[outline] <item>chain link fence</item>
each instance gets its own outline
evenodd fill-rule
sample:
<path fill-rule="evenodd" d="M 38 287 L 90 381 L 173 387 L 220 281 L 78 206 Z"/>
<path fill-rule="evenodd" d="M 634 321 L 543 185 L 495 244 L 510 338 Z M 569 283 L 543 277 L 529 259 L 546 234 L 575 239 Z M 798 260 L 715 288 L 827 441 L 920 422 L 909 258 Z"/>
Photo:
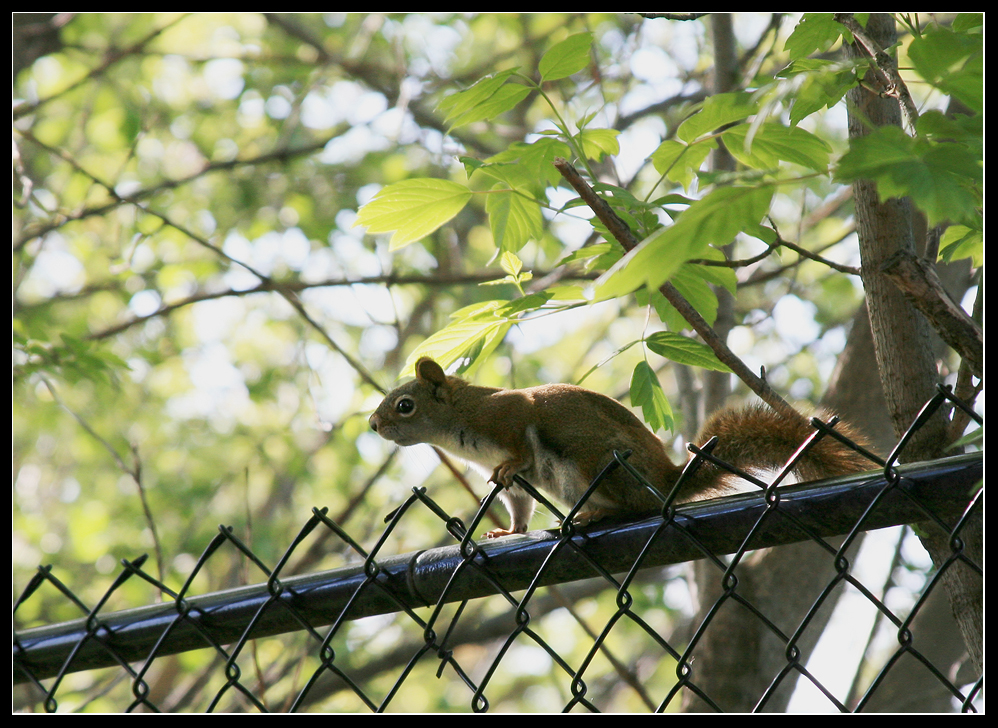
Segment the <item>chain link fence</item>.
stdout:
<path fill-rule="evenodd" d="M 980 422 L 980 418 L 942 388 L 885 462 L 863 450 L 818 419 L 796 458 L 822 437 L 835 437 L 871 458 L 871 472 L 817 483 L 777 488 L 740 472 L 761 491 L 675 507 L 664 496 L 662 515 L 628 523 L 605 522 L 581 530 L 564 514 L 521 479 L 520 483 L 562 520 L 561 529 L 478 543 L 472 537 L 500 488 L 493 489 L 469 525 L 448 514 L 420 488 L 385 519 L 387 524 L 376 544 L 366 549 L 317 508 L 276 566 L 267 566 L 227 527 L 222 527 L 177 592 L 145 571 L 146 557 L 122 561 L 122 570 L 97 605 L 84 604 L 44 565 L 14 603 L 13 662 L 15 710 L 40 705 L 45 711 L 103 709 L 161 711 L 338 711 L 509 710 L 507 690 L 496 696 L 497 675 L 524 695 L 537 690 L 565 710 L 675 710 L 694 701 L 701 709 L 722 710 L 725 702 L 699 681 L 710 654 L 702 647 L 729 604 L 746 611 L 782 649 L 785 658 L 766 678 L 770 686 L 752 698 L 756 710 L 765 710 L 777 692 L 802 680 L 814 686 L 834 710 L 868 710 L 903 659 L 917 659 L 956 709 L 975 712 L 981 701 L 982 675 L 957 674 L 951 664 L 935 664 L 921 646 L 935 638 L 912 627 L 942 590 L 941 578 L 950 569 L 967 569 L 979 580 L 983 569 L 960 538 L 966 523 L 983 509 L 983 453 L 961 455 L 927 463 L 898 465 L 911 434 L 950 402 Z M 842 693 L 820 681 L 802 648 L 808 629 L 845 589 L 874 607 L 880 633 L 893 634 L 893 643 L 865 657 L 865 682 Z M 913 603 L 901 608 L 889 606 L 889 581 L 867 586 L 857 573 L 856 546 L 863 532 L 904 524 L 946 533 L 951 553 L 916 590 Z M 803 617 L 788 625 L 760 610 L 738 579 L 756 550 L 799 542 L 812 542 L 825 554 L 832 573 Z M 233 549 L 262 572 L 264 583 L 202 595 L 193 594 L 192 585 L 206 563 Z M 663 602 L 684 583 L 677 566 L 698 559 L 719 587 L 681 629 L 675 629 Z M 383 553 L 391 534 L 418 509 L 430 509 L 454 544 L 398 556 Z M 353 556 L 353 564 L 322 573 L 286 576 L 287 563 L 326 530 Z M 80 609 L 80 620 L 19 630 L 18 608 L 51 589 Z M 106 611 L 107 601 L 131 578 L 149 581 L 165 596 L 161 603 L 120 611 Z M 566 618 L 587 647 L 569 650 L 562 629 Z M 594 612 L 579 614 L 578 603 L 600 593 L 609 594 Z M 692 460 L 687 472 L 712 459 L 710 442 Z M 621 452 L 606 471 L 622 467 L 638 478 Z M 363 624 L 365 639 L 348 629 Z M 286 635 L 276 646 L 267 637 Z"/>

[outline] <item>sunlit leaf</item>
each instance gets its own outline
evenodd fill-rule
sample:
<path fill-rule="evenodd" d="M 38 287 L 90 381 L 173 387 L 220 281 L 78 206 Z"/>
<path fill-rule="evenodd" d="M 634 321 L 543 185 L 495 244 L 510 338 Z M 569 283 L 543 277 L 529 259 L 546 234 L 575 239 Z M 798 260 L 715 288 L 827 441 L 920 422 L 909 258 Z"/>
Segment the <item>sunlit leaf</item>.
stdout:
<path fill-rule="evenodd" d="M 915 205 L 926 214 L 932 226 L 947 220 L 971 225 L 982 202 L 979 185 L 983 183 L 983 163 L 962 145 L 948 144 L 937 145 L 921 139 L 912 139 L 896 126 L 879 127 L 869 135 L 851 140 L 850 149 L 840 160 L 836 173 L 837 179 L 848 182 L 863 178 L 872 179 L 876 184 L 880 199 L 910 196 Z"/>
<path fill-rule="evenodd" d="M 425 340 L 410 354 L 400 376 L 413 376 L 415 363 L 421 356 L 429 356 L 445 368 L 476 349 L 479 356 L 492 351 L 502 340 L 512 324 L 505 319 L 476 317 L 472 319 L 455 321 Z"/>
<path fill-rule="evenodd" d="M 668 179 L 683 185 L 684 189 L 689 192 L 696 173 L 700 168 L 712 149 L 717 147 L 716 141 L 712 139 L 701 143 L 690 145 L 674 140 L 666 140 L 651 154 L 651 160 L 656 170 Z"/>
<path fill-rule="evenodd" d="M 671 408 L 658 380 L 653 370 L 644 360 L 635 365 L 630 384 L 630 396 L 631 404 L 636 407 L 641 407 L 643 417 L 653 431 L 672 429 L 674 420 Z"/>
<path fill-rule="evenodd" d="M 725 187 L 716 189 L 683 212 L 672 226 L 661 228 L 651 234 L 616 264 L 595 283 L 595 300 L 603 300 L 627 294 L 644 285 L 655 289 L 671 277 L 686 260 L 697 257 L 711 244 L 722 246 L 730 243 L 739 232 L 756 225 L 768 211 L 774 189 L 767 187 Z"/>
<path fill-rule="evenodd" d="M 447 180 L 424 178 L 407 180 L 384 187 L 369 203 L 360 208 L 355 225 L 363 225 L 371 234 L 393 232 L 389 247 L 394 250 L 420 239 L 433 232 L 460 212 L 471 198 L 472 193 L 464 186 Z"/>
<path fill-rule="evenodd" d="M 542 81 L 555 81 L 572 75 L 586 68 L 590 62 L 590 50 L 593 40 L 593 34 L 588 32 L 573 35 L 558 43 L 548 50 L 541 59 L 538 68 Z"/>
<path fill-rule="evenodd" d="M 677 131 L 677 137 L 686 142 L 692 142 L 704 134 L 713 132 L 721 127 L 734 122 L 740 121 L 754 114 L 758 111 L 759 102 L 753 99 L 749 93 L 725 93 L 711 96 L 704 102 L 700 111 L 689 118 L 681 124 Z"/>
<path fill-rule="evenodd" d="M 537 203 L 501 186 L 496 186 L 486 200 L 486 210 L 489 216 L 489 222 L 496 248 L 507 251 L 517 251 L 530 240 L 539 237 L 543 231 L 543 222 L 540 209 Z"/>
<path fill-rule="evenodd" d="M 606 129 L 584 129 L 578 136 L 584 154 L 587 158 L 599 161 L 605 155 L 615 156 L 619 153 L 618 130 Z"/>
<path fill-rule="evenodd" d="M 762 169 L 769 169 L 777 167 L 781 161 L 791 162 L 821 172 L 827 171 L 831 148 L 825 141 L 799 127 L 790 127 L 774 122 L 760 124 L 756 129 L 746 124 L 738 125 L 722 133 L 727 148 L 736 159 L 747 166 Z"/>
<path fill-rule="evenodd" d="M 719 361 L 714 353 L 707 345 L 677 333 L 663 331 L 654 333 L 645 339 L 646 345 L 655 353 L 677 363 L 681 364 L 724 372 L 731 370 Z"/>

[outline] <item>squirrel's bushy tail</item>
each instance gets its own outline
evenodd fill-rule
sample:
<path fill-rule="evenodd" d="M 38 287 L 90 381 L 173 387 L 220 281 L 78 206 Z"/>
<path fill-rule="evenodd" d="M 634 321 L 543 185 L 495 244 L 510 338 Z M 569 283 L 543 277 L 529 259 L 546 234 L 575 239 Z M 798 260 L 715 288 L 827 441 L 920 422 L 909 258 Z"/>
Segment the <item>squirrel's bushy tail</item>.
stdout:
<path fill-rule="evenodd" d="M 800 446 L 814 431 L 809 419 L 803 416 L 789 418 L 761 404 L 741 409 L 724 409 L 710 418 L 702 430 L 697 444 L 702 446 L 710 437 L 717 436 L 719 441 L 712 455 L 740 469 L 759 468 L 781 469 Z M 827 435 L 814 445 L 798 463 L 796 470 L 798 480 L 804 482 L 869 470 L 876 466 L 869 459 Z M 868 447 L 865 439 L 855 428 L 840 422 L 834 429 L 861 446 Z M 827 412 L 819 411 L 814 414 L 826 421 L 830 416 Z"/>

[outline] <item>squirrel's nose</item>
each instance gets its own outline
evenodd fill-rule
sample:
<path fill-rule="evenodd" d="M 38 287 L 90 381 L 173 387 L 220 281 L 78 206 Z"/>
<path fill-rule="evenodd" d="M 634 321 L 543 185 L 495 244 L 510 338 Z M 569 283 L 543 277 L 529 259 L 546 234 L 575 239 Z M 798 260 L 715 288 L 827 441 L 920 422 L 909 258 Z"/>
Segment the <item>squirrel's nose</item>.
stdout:
<path fill-rule="evenodd" d="M 369 425 L 373 431 L 377 432 L 380 422 L 377 413 L 375 413 L 370 416 L 369 421 Z"/>

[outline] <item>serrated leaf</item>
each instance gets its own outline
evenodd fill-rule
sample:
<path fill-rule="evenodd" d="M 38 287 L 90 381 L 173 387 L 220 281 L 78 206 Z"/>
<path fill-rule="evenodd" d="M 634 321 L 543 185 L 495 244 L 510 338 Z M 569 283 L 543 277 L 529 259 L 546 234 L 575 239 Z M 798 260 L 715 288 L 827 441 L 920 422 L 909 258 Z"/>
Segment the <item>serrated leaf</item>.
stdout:
<path fill-rule="evenodd" d="M 703 276 L 700 272 L 720 270 L 686 263 L 678 269 L 670 281 L 683 296 L 705 320 L 709 325 L 713 325 L 717 317 L 718 303 L 717 297 L 707 280 Z M 673 324 L 672 328 L 679 329 L 688 327 L 688 323 L 680 316 L 678 325 Z"/>
<path fill-rule="evenodd" d="M 834 20 L 832 13 L 804 13 L 801 20 L 797 25 L 785 44 L 784 50 L 788 52 L 791 60 L 796 60 L 810 55 L 814 53 L 823 53 L 831 48 L 841 36 L 844 28 Z"/>
<path fill-rule="evenodd" d="M 497 310 L 509 302 L 505 300 L 489 300 L 468 305 L 450 314 L 450 318 L 456 321 L 463 320 L 468 320 L 478 318 L 494 318 Z"/>
<path fill-rule="evenodd" d="M 451 129 L 477 121 L 492 118 L 512 108 L 530 93 L 529 87 L 520 85 L 505 85 L 507 81 L 517 69 L 513 68 L 480 80 L 468 89 L 448 96 L 439 103 L 437 108 L 445 114 L 445 123 Z"/>
<path fill-rule="evenodd" d="M 413 376 L 415 363 L 421 356 L 430 356 L 444 368 L 461 358 L 474 354 L 474 358 L 487 356 L 502 340 L 512 325 L 507 320 L 494 318 L 490 320 L 475 318 L 476 319 L 456 321 L 433 335 L 420 344 L 410 355 L 400 376 Z"/>
<path fill-rule="evenodd" d="M 688 193 L 696 174 L 712 149 L 717 148 L 716 140 L 711 139 L 701 143 L 690 145 L 674 140 L 665 140 L 652 154 L 650 158 L 655 169 L 669 180 L 681 184 Z"/>
<path fill-rule="evenodd" d="M 615 156 L 619 153 L 618 130 L 608 129 L 584 129 L 579 133 L 578 137 L 584 156 L 597 162 L 605 155 Z"/>
<path fill-rule="evenodd" d="M 488 98 L 505 83 L 512 74 L 516 72 L 516 68 L 503 71 L 479 80 L 468 89 L 448 95 L 438 103 L 437 110 L 445 113 L 445 122 L 464 114 Z"/>
<path fill-rule="evenodd" d="M 598 257 L 607 253 L 613 248 L 610 242 L 604 242 L 584 247 L 572 252 L 565 256 L 557 262 L 555 267 L 559 267 L 565 265 L 575 262 L 588 260 Z"/>
<path fill-rule="evenodd" d="M 838 103 L 848 90 L 857 84 L 857 77 L 852 63 L 833 62 L 820 59 L 803 58 L 792 62 L 777 75 L 782 78 L 794 79 L 792 91 L 787 99 L 791 105 L 790 124 L 794 126 L 811 114 L 824 108 L 830 108 Z M 793 78 L 800 75 L 799 79 Z"/>
<path fill-rule="evenodd" d="M 539 310 L 552 298 L 551 294 L 547 291 L 539 291 L 508 302 L 496 310 L 496 315 L 510 320 L 519 319 L 524 313 Z"/>
<path fill-rule="evenodd" d="M 476 171 L 481 168 L 484 164 L 483 162 L 475 158 L 467 156 L 459 156 L 459 160 L 464 167 L 466 175 L 470 178 L 474 173 Z"/>
<path fill-rule="evenodd" d="M 660 429 L 672 430 L 674 420 L 671 408 L 658 380 L 650 366 L 644 360 L 635 365 L 630 384 L 630 397 L 632 406 L 641 407 L 644 420 L 654 432 Z"/>
<path fill-rule="evenodd" d="M 518 256 L 511 252 L 507 251 L 502 254 L 500 258 L 500 266 L 504 271 L 513 276 L 517 276 L 522 268 L 522 261 Z"/>
<path fill-rule="evenodd" d="M 385 187 L 368 203 L 360 208 L 355 225 L 363 225 L 371 234 L 393 232 L 389 248 L 395 250 L 430 234 L 458 214 L 470 199 L 472 194 L 465 186 L 446 180 L 427 178 L 402 181 Z"/>
<path fill-rule="evenodd" d="M 952 261 L 968 257 L 972 259 L 972 264 L 976 267 L 983 265 L 983 238 L 981 230 L 961 225 L 951 225 L 943 234 L 940 240 L 939 260 Z"/>
<path fill-rule="evenodd" d="M 722 266 L 711 266 L 699 264 L 687 263 L 679 270 L 692 278 L 698 278 L 710 285 L 721 286 L 734 295 L 737 290 L 737 276 L 733 268 Z M 707 247 L 699 258 L 712 261 L 722 261 L 726 260 L 724 253 L 716 247 Z M 751 225 L 744 231 L 746 235 L 757 237 L 751 230 Z M 763 226 L 753 226 L 762 229 Z M 763 228 L 772 232 L 770 228 Z"/>
<path fill-rule="evenodd" d="M 655 333 L 644 339 L 648 348 L 657 354 L 677 363 L 722 372 L 730 372 L 729 368 L 718 360 L 715 354 L 709 347 L 702 343 L 676 333 L 664 331 Z"/>
<path fill-rule="evenodd" d="M 560 174 L 553 165 L 554 158 L 569 158 L 572 154 L 570 147 L 561 140 L 549 137 L 542 137 L 530 143 L 515 142 L 504 151 L 486 160 L 489 163 L 516 163 L 524 175 L 532 178 L 537 187 L 554 186 L 561 178 Z"/>
<path fill-rule="evenodd" d="M 642 285 L 657 288 L 674 274 L 680 265 L 691 258 L 700 257 L 708 245 L 726 246 L 741 231 L 756 225 L 768 211 L 773 192 L 771 187 L 723 187 L 714 190 L 704 198 L 696 202 L 680 215 L 672 226 L 659 229 L 651 234 L 595 282 L 595 300 L 605 300 L 632 292 Z"/>
<path fill-rule="evenodd" d="M 952 29 L 957 32 L 964 32 L 983 27 L 983 13 L 961 13 L 953 20 Z"/>
<path fill-rule="evenodd" d="M 590 62 L 590 51 L 593 40 L 593 33 L 586 32 L 573 35 L 558 43 L 548 50 L 540 60 L 538 68 L 542 82 L 553 81 L 568 77 L 586 68 Z"/>
<path fill-rule="evenodd" d="M 977 31 L 957 32 L 947 28 L 937 27 L 912 40 L 908 50 L 908 55 L 920 75 L 928 82 L 950 95 L 956 96 L 962 102 L 979 113 L 983 113 L 983 35 Z"/>
<path fill-rule="evenodd" d="M 769 169 L 777 167 L 781 161 L 791 162 L 821 172 L 827 171 L 831 149 L 827 143 L 813 134 L 796 126 L 788 127 L 776 122 L 768 122 L 758 126 L 752 135 L 752 127 L 747 124 L 738 125 L 726 131 L 722 134 L 728 149 L 735 158 L 746 166 L 758 169 Z"/>
<path fill-rule="evenodd" d="M 488 214 L 490 227 L 496 247 L 508 251 L 517 251 L 530 240 L 540 237 L 543 232 L 543 220 L 538 204 L 513 191 L 497 186 L 486 200 L 486 210 Z"/>
<path fill-rule="evenodd" d="M 689 263 L 684 263 L 669 280 L 682 295 L 705 320 L 711 326 L 717 318 L 718 299 L 711 285 L 721 285 L 734 293 L 737 281 L 734 271 L 730 268 L 712 267 Z M 637 290 L 635 294 L 640 305 L 651 305 L 667 328 L 676 331 L 688 328 L 689 324 L 677 310 L 657 291 Z M 724 259 L 723 254 L 715 248 L 707 248 L 702 257 Z"/>
<path fill-rule="evenodd" d="M 850 149 L 840 160 L 835 175 L 838 180 L 849 182 L 863 178 L 872 179 L 876 184 L 879 198 L 883 201 L 889 198 L 909 196 L 917 207 L 924 212 L 933 226 L 946 220 L 971 225 L 981 202 L 979 185 L 984 181 L 981 161 L 960 144 L 935 145 L 925 140 L 912 139 L 896 127 L 879 127 L 869 135 L 851 140 Z"/>
<path fill-rule="evenodd" d="M 758 111 L 759 103 L 753 99 L 750 94 L 740 92 L 719 94 L 710 97 L 704 101 L 701 110 L 684 121 L 677 130 L 677 137 L 686 142 L 692 142 L 702 135 L 710 133 L 725 125 L 742 120 Z"/>
<path fill-rule="evenodd" d="M 509 162 L 505 163 L 489 163 L 478 168 L 475 172 L 491 177 L 496 180 L 505 183 L 510 189 L 523 189 L 532 190 L 536 188 L 536 179 L 525 166 L 518 163 Z"/>
<path fill-rule="evenodd" d="M 562 285 L 548 288 L 545 292 L 549 294 L 552 301 L 573 302 L 581 302 L 586 300 L 584 287 L 577 285 Z"/>

